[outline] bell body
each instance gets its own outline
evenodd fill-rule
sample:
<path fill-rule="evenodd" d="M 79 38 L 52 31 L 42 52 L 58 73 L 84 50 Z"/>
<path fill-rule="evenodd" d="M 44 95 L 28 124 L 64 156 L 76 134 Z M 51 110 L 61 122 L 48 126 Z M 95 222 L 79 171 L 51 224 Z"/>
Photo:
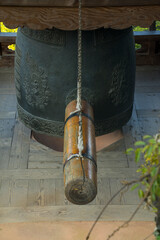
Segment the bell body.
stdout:
<path fill-rule="evenodd" d="M 55 29 L 42 31 L 34 30 L 24 27 L 19 30 L 17 35 L 15 65 L 15 80 L 18 104 L 18 111 L 20 119 L 30 128 L 39 133 L 57 136 L 63 136 L 64 132 L 64 127 L 65 109 L 68 103 L 76 99 L 77 89 L 77 31 L 64 31 Z M 103 28 L 92 31 L 82 31 L 82 99 L 87 101 L 93 108 L 94 112 L 95 130 L 96 136 L 102 135 L 113 131 L 123 126 L 130 118 L 132 111 L 135 77 L 135 52 L 132 28 L 122 30 L 104 29 Z"/>

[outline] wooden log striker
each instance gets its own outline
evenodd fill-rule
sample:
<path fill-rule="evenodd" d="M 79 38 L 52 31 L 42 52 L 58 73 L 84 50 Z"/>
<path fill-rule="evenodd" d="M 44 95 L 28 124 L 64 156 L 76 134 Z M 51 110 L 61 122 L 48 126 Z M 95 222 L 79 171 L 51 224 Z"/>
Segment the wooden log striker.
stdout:
<path fill-rule="evenodd" d="M 74 100 L 67 105 L 65 113 L 65 117 L 64 140 L 64 173 L 65 195 L 69 201 L 75 204 L 86 204 L 92 201 L 95 197 L 97 193 L 97 171 L 96 156 L 95 133 L 92 107 L 85 101 L 82 101 L 82 124 L 83 138 L 84 148 L 82 154 L 83 156 L 82 161 L 78 155 L 79 151 L 77 145 L 78 134 L 79 124 L 79 119 L 78 114 L 73 112 L 76 110 L 76 101 Z"/>

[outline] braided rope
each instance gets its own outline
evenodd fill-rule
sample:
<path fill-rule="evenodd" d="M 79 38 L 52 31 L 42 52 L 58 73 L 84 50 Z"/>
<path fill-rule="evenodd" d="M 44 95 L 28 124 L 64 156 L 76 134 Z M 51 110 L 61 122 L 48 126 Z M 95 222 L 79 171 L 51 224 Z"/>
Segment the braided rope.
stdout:
<path fill-rule="evenodd" d="M 79 156 L 80 158 L 83 175 L 83 186 L 85 182 L 85 172 L 82 160 L 83 158 L 82 152 L 84 148 L 83 137 L 82 120 L 82 2 L 83 1 L 79 0 L 79 20 L 78 37 L 78 71 L 77 88 L 77 102 L 76 109 L 79 113 L 79 125 L 78 140 L 78 144 Z"/>
<path fill-rule="evenodd" d="M 78 141 L 78 145 L 79 155 L 82 159 L 82 152 L 84 148 L 83 143 L 83 138 L 82 121 L 82 101 L 81 97 L 82 87 L 81 88 L 82 84 L 82 9 L 82 4 L 81 0 L 79 0 L 79 21 L 78 38 L 78 72 L 77 89 L 77 103 L 76 108 L 79 113 L 79 128 Z"/>

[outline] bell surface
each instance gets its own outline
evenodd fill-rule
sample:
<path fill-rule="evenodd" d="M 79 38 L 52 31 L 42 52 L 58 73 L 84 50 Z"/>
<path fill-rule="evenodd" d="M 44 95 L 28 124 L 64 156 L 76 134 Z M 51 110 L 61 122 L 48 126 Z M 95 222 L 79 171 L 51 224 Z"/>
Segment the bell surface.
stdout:
<path fill-rule="evenodd" d="M 19 118 L 30 128 L 36 132 L 56 136 L 63 136 L 64 130 L 65 109 L 68 103 L 76 99 L 77 91 L 77 41 L 77 31 L 64 31 L 56 29 L 46 30 L 33 30 L 26 27 L 18 29 L 16 44 L 15 69 L 15 79 L 18 107 Z M 132 27 L 123 30 L 103 29 L 105 28 L 89 31 L 82 31 L 82 99 L 86 101 L 92 106 L 94 113 L 95 132 L 97 137 L 98 136 L 111 132 L 122 127 L 130 118 L 132 113 L 135 79 L 135 50 Z"/>

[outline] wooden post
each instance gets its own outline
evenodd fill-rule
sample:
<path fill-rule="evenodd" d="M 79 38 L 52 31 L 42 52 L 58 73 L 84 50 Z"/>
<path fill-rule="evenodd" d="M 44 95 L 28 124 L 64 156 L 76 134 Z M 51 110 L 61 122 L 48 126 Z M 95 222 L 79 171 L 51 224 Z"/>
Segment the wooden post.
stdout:
<path fill-rule="evenodd" d="M 0 60 L 2 57 L 2 46 L 0 42 Z"/>
<path fill-rule="evenodd" d="M 150 31 L 156 31 L 156 21 L 154 21 L 149 28 Z"/>
<path fill-rule="evenodd" d="M 83 157 L 82 159 L 78 156 L 79 152 L 77 145 L 78 134 L 79 124 L 79 117 L 78 113 L 73 113 L 76 109 L 76 101 L 71 101 L 66 108 L 65 117 L 64 140 L 64 176 L 65 192 L 67 199 L 71 202 L 75 204 L 86 204 L 92 201 L 95 197 L 97 193 L 97 174 L 96 153 L 95 134 L 93 116 L 93 112 L 92 108 L 86 101 L 82 101 L 82 122 L 83 140 L 84 148 L 82 153 Z"/>

